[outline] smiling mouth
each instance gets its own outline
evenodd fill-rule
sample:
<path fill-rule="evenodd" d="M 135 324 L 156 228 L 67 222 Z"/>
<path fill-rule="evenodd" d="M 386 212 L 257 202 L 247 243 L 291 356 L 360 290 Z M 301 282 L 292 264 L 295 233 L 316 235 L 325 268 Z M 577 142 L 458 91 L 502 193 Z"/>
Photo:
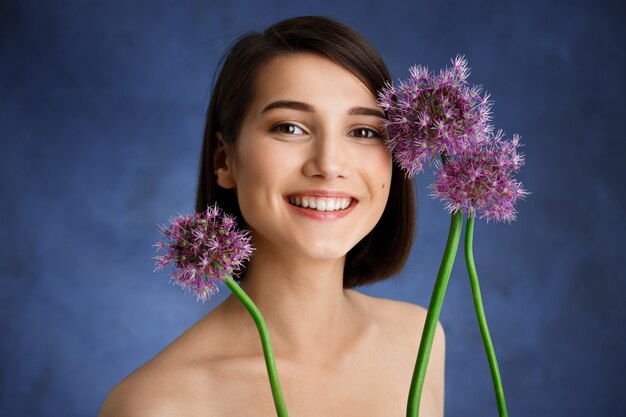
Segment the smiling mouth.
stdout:
<path fill-rule="evenodd" d="M 289 203 L 294 206 L 322 212 L 340 211 L 345 210 L 351 206 L 353 199 L 351 198 L 331 198 L 315 197 L 293 196 L 288 198 Z"/>

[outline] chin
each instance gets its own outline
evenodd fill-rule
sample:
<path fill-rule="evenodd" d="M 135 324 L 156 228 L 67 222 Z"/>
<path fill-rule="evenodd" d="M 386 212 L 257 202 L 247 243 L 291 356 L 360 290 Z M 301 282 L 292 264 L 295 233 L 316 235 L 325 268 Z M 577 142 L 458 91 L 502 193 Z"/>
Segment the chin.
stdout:
<path fill-rule="evenodd" d="M 302 245 L 293 246 L 291 250 L 297 251 L 301 256 L 309 258 L 313 260 L 335 260 L 343 258 L 353 246 L 348 247 L 344 244 L 331 246 L 324 242 L 320 242 L 320 245 L 311 245 L 309 244 L 303 247 Z"/>

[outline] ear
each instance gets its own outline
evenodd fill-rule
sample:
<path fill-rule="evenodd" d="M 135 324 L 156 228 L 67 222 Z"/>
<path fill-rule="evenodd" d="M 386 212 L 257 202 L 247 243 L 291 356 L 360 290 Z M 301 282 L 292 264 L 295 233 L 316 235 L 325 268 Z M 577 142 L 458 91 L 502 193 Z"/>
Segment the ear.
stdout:
<path fill-rule="evenodd" d="M 233 174 L 232 159 L 232 146 L 226 143 L 223 138 L 221 132 L 216 132 L 218 143 L 216 147 L 213 162 L 214 168 L 214 172 L 217 178 L 217 184 L 223 188 L 228 189 L 234 188 L 236 184 Z"/>

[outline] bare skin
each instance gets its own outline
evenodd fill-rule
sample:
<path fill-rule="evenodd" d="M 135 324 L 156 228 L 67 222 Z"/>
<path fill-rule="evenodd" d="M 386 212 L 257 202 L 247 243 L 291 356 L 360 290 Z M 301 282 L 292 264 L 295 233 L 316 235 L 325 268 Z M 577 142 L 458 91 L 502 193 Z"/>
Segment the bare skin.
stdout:
<path fill-rule="evenodd" d="M 198 416 L 223 417 L 232 416 L 271 417 L 276 415 L 258 334 L 254 323 L 234 296 L 230 296 L 227 300 L 183 334 L 157 356 L 127 377 L 112 390 L 102 408 L 98 417 L 123 417 Z M 273 342 L 278 370 L 285 401 L 291 417 L 321 416 L 354 417 L 401 417 L 405 415 L 409 388 L 426 312 L 424 308 L 412 304 L 371 297 L 352 290 L 346 290 L 346 295 L 354 304 L 356 316 L 350 331 L 324 359 L 317 350 L 311 352 L 310 357 L 295 358 L 283 349 L 280 343 Z M 420 417 L 443 417 L 445 340 L 443 330 L 439 323 L 430 360 L 420 407 Z"/>
<path fill-rule="evenodd" d="M 276 56 L 261 69 L 255 81 L 255 95 L 245 116 L 234 148 L 223 143 L 216 156 L 217 185 L 235 192 L 242 213 L 252 233 L 255 254 L 247 267 L 243 289 L 260 309 L 269 329 L 286 404 L 291 417 L 333 416 L 342 417 L 403 417 L 425 317 L 425 309 L 411 304 L 374 298 L 343 288 L 346 253 L 376 226 L 388 201 L 393 161 L 380 135 L 382 111 L 371 91 L 350 71 L 320 55 L 301 53 Z M 275 412 L 257 328 L 239 300 L 232 296 L 181 336 L 164 351 L 115 387 L 103 407 L 100 417 L 216 416 L 275 416 Z M 421 403 L 422 417 L 443 417 L 444 343 L 443 329 L 438 327 Z M 296 209 L 289 199 L 293 196 L 350 198 L 350 209 L 343 217 L 310 218 L 311 211 Z"/>

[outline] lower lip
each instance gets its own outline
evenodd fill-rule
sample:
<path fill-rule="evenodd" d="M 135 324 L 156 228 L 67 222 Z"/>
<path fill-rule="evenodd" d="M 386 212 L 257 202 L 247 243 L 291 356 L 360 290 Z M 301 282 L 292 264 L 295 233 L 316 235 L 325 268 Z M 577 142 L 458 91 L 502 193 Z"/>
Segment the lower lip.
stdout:
<path fill-rule="evenodd" d="M 296 213 L 305 217 L 317 220 L 325 221 L 329 221 L 336 220 L 342 218 L 346 216 L 354 209 L 357 204 L 357 200 L 352 200 L 350 206 L 345 209 L 337 211 L 318 211 L 314 209 L 308 209 L 300 207 L 293 205 L 286 200 L 287 205 Z"/>

